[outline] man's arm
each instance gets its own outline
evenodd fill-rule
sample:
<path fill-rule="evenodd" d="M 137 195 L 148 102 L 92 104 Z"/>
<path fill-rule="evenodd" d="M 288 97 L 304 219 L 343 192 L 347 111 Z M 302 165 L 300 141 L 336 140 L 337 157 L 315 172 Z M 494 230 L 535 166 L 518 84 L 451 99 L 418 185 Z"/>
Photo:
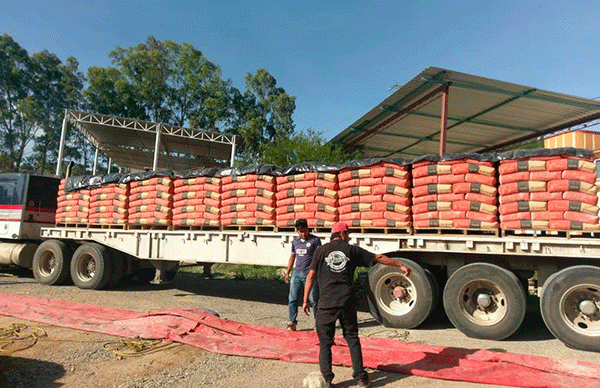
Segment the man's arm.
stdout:
<path fill-rule="evenodd" d="M 285 275 L 285 282 L 288 283 L 289 283 L 290 279 L 290 275 L 293 267 L 294 266 L 295 258 L 296 257 L 295 253 L 291 253 L 288 263 L 287 269 Z"/>
<path fill-rule="evenodd" d="M 314 285 L 316 275 L 316 271 L 313 269 L 311 269 L 308 274 L 306 280 L 304 291 L 303 303 L 302 308 L 306 315 L 309 315 L 310 311 L 309 295 Z"/>
<path fill-rule="evenodd" d="M 400 268 L 405 274 L 405 276 L 409 276 L 411 271 L 408 267 L 403 264 L 402 263 L 392 259 L 387 256 L 379 254 L 376 254 L 374 260 L 376 262 L 384 265 L 393 266 Z"/>

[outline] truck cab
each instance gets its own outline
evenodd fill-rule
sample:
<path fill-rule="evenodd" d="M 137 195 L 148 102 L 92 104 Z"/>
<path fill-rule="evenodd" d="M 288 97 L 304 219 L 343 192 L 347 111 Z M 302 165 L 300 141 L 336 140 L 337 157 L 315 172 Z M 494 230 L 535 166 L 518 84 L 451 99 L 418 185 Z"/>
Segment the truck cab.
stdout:
<path fill-rule="evenodd" d="M 16 265 L 31 268 L 31 250 L 35 251 L 40 241 L 40 229 L 45 226 L 53 226 L 55 218 L 57 193 L 60 180 L 58 178 L 34 175 L 23 173 L 5 173 L 0 175 L 0 265 Z"/>

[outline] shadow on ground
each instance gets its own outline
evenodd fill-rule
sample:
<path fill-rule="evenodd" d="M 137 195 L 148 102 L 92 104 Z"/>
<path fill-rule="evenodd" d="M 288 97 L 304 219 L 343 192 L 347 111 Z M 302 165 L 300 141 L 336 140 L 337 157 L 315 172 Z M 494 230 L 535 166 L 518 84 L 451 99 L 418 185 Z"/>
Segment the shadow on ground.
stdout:
<path fill-rule="evenodd" d="M 61 387 L 64 385 L 56 381 L 65 375 L 65 370 L 63 366 L 55 363 L 24 358 L 9 356 L 0 356 L 0 387 L 23 388 L 35 387 L 38 388 L 54 388 Z"/>

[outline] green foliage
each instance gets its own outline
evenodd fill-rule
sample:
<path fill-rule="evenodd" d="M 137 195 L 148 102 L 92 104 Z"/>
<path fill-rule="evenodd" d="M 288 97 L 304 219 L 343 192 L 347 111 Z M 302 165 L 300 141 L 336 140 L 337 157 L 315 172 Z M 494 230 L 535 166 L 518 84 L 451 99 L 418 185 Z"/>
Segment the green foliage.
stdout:
<path fill-rule="evenodd" d="M 352 159 L 353 155 L 346 153 L 340 146 L 325 142 L 320 133 L 310 129 L 305 132 L 297 132 L 290 135 L 286 135 L 280 136 L 265 145 L 261 146 L 260 159 L 261 163 L 273 164 L 281 166 L 287 166 L 299 163 L 315 161 L 324 162 L 341 163 Z"/>

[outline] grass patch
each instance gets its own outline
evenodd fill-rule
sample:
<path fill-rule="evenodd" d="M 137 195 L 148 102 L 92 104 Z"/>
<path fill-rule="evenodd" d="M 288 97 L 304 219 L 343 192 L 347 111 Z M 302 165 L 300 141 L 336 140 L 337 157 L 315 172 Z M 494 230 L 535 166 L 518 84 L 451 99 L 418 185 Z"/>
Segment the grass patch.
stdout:
<path fill-rule="evenodd" d="M 283 274 L 282 267 L 266 266 L 257 265 L 235 264 L 224 263 L 222 264 L 214 264 L 211 270 L 213 277 L 218 278 L 234 279 L 243 280 L 247 279 L 252 280 L 260 279 L 275 280 L 283 280 Z M 199 266 L 180 268 L 180 271 L 191 273 L 203 273 L 203 267 Z"/>

